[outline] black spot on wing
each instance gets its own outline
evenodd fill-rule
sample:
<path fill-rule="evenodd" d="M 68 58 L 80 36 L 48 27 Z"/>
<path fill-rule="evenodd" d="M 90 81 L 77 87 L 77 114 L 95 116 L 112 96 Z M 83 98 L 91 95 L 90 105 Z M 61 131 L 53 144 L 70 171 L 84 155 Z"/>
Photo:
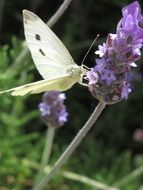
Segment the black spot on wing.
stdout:
<path fill-rule="evenodd" d="M 45 54 L 42 49 L 39 49 L 39 51 L 44 57 L 45 55 Z"/>
<path fill-rule="evenodd" d="M 35 36 L 36 40 L 41 41 L 41 36 L 39 34 L 35 34 Z"/>

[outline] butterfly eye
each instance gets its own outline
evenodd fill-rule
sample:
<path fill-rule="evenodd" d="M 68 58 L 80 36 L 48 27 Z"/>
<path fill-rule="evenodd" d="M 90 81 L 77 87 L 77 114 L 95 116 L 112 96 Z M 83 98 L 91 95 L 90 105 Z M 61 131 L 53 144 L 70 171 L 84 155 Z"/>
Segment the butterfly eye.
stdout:
<path fill-rule="evenodd" d="M 36 34 L 35 36 L 36 40 L 41 41 L 41 38 L 39 34 Z"/>
<path fill-rule="evenodd" d="M 39 51 L 44 57 L 45 55 L 45 54 L 42 49 L 39 49 Z"/>

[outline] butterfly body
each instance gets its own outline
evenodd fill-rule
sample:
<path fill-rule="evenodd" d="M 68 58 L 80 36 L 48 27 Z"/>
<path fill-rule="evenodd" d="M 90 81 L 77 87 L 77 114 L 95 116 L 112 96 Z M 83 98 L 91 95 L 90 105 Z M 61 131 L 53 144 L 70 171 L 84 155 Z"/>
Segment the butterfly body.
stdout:
<path fill-rule="evenodd" d="M 84 75 L 86 71 L 83 67 L 83 65 L 79 66 L 75 63 L 70 54 L 64 45 L 60 40 L 46 24 L 35 14 L 27 10 L 23 10 L 24 26 L 24 31 L 26 39 L 27 44 L 31 53 L 33 60 L 37 69 L 43 78 L 44 80 L 27 84 L 1 92 L 0 93 L 8 92 L 12 92 L 11 94 L 16 96 L 19 95 L 24 95 L 28 93 L 34 94 L 53 90 L 64 91 L 70 88 L 77 82 L 81 82 Z"/>

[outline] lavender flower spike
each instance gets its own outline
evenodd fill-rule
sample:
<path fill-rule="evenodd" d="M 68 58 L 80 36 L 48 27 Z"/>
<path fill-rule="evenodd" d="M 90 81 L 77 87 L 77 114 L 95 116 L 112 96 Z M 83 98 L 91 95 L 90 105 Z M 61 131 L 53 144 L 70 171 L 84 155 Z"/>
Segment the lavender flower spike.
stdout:
<path fill-rule="evenodd" d="M 135 2 L 122 9 L 122 13 L 123 17 L 119 22 L 117 26 L 116 34 L 109 34 L 106 41 L 103 45 L 99 45 L 99 49 L 94 53 L 99 54 L 100 58 L 96 59 L 96 65 L 91 70 L 87 72 L 87 77 L 89 85 L 89 89 L 94 96 L 100 100 L 104 100 L 108 104 L 112 104 L 122 100 L 128 98 L 128 94 L 132 91 L 131 86 L 131 68 L 136 66 L 135 61 L 139 60 L 141 56 L 140 50 L 143 44 L 143 17 L 141 14 L 140 4 L 136 0 Z"/>
<path fill-rule="evenodd" d="M 39 109 L 41 113 L 41 117 L 44 123 L 52 127 L 58 128 L 59 127 L 63 126 L 64 124 L 67 120 L 68 112 L 67 114 L 66 108 L 64 104 L 64 102 L 65 98 L 66 98 L 64 93 L 61 93 L 57 91 L 51 91 L 49 92 L 45 92 L 43 96 L 43 100 L 39 105 Z"/>

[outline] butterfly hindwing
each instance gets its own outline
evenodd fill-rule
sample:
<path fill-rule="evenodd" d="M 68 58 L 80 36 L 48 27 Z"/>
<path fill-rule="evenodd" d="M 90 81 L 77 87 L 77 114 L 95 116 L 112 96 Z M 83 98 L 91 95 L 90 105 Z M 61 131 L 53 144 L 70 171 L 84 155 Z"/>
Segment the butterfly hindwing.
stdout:
<path fill-rule="evenodd" d="M 70 88 L 75 82 L 74 78 L 73 78 L 68 75 L 63 75 L 58 77 L 45 80 L 43 80 L 36 82 L 31 83 L 17 87 L 7 90 L 0 92 L 0 94 L 3 93 L 7 92 L 11 92 L 11 95 L 16 96 L 22 96 L 29 93 L 32 94 L 36 94 L 47 91 L 55 90 L 60 91 L 64 91 Z"/>

